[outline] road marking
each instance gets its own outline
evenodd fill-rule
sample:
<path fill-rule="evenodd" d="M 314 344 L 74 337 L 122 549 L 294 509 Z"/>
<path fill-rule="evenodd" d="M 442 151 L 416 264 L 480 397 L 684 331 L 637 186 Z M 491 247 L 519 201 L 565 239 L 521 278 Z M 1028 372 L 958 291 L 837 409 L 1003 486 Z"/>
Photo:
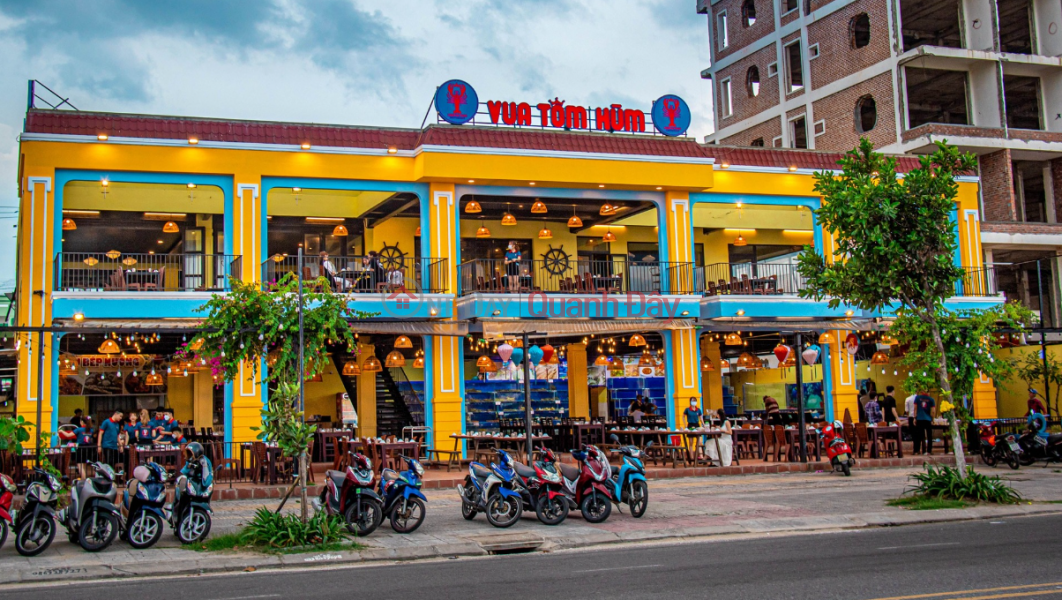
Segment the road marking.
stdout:
<path fill-rule="evenodd" d="M 619 567 L 584 570 L 574 571 L 574 573 L 588 573 L 621 570 L 643 569 L 648 568 L 655 568 L 662 567 L 665 565 L 659 564 L 654 564 L 650 565 L 642 565 Z"/>
<path fill-rule="evenodd" d="M 1040 590 L 1027 592 L 977 596 L 970 597 L 970 596 L 955 597 L 947 600 L 991 600 L 1013 598 L 1032 596 L 1038 596 L 1048 594 L 1057 594 L 1062 593 L 1062 588 L 1058 589 L 1052 590 Z"/>
<path fill-rule="evenodd" d="M 231 597 L 215 599 L 216 600 L 251 600 L 267 598 L 272 598 L 279 597 L 281 594 L 267 594 L 265 595 L 255 595 L 249 596 Z"/>
<path fill-rule="evenodd" d="M 959 542 L 951 542 L 947 543 L 933 543 L 913 545 L 881 547 L 876 550 L 890 550 L 903 549 L 918 548 L 937 547 L 959 545 Z M 912 596 L 912 598 L 920 597 L 922 596 Z"/>
<path fill-rule="evenodd" d="M 1062 586 L 1062 582 L 1056 582 L 1052 583 L 1032 584 L 1024 585 L 954 591 L 916 595 L 901 596 L 877 598 L 872 600 L 911 600 L 931 598 L 940 598 L 948 596 L 952 596 L 978 593 L 1011 591 L 1022 590 L 1041 587 Z M 983 596 L 975 598 L 965 598 L 962 600 L 986 600 L 990 598 L 1002 598 L 1032 595 L 1043 593 L 1061 593 L 1062 589 L 1058 590 L 1043 590 L 1018 594 L 1005 594 L 993 596 Z"/>

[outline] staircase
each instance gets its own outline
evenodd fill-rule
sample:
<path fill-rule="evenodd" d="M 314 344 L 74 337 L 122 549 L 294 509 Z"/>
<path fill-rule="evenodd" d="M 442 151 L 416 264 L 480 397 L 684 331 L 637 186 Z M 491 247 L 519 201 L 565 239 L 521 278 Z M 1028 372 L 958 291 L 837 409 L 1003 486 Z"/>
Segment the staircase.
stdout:
<path fill-rule="evenodd" d="M 393 435 L 400 436 L 404 427 L 413 425 L 414 421 L 399 389 L 388 368 L 376 373 L 377 436 Z"/>

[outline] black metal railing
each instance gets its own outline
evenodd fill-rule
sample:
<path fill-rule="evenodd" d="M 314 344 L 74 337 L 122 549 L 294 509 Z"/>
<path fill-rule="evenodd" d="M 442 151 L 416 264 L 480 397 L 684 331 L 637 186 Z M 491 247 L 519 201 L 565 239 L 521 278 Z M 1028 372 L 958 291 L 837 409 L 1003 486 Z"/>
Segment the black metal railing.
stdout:
<path fill-rule="evenodd" d="M 91 253 L 57 253 L 55 260 L 55 290 L 63 291 L 140 292 L 173 291 L 226 291 L 230 289 L 230 278 L 241 278 L 242 257 L 233 255 L 179 254 L 130 254 L 111 251 Z"/>
<path fill-rule="evenodd" d="M 425 423 L 425 410 L 424 403 L 413 384 L 402 368 L 392 367 L 387 369 L 396 385 L 412 421 L 412 426 L 423 426 Z"/>
<path fill-rule="evenodd" d="M 796 265 L 788 263 L 716 263 L 698 268 L 696 277 L 698 290 L 709 296 L 720 295 L 771 295 L 794 294 L 804 286 L 804 281 L 797 271 Z"/>
<path fill-rule="evenodd" d="M 373 259 L 361 256 L 329 257 L 326 262 L 319 256 L 303 257 L 303 279 L 309 281 L 322 276 L 328 278 L 332 291 L 347 293 L 375 293 L 401 291 L 424 293 L 445 293 L 449 286 L 448 259 L 436 258 L 417 258 Z M 284 256 L 276 255 L 262 263 L 262 282 L 267 285 L 276 283 L 288 273 L 297 273 L 298 257 L 290 255 Z"/>
<path fill-rule="evenodd" d="M 997 294 L 996 274 L 992 267 L 963 267 L 963 274 L 956 283 L 956 296 L 993 296 Z"/>
<path fill-rule="evenodd" d="M 502 259 L 475 259 L 461 264 L 459 270 L 462 294 L 478 293 L 513 293 L 548 292 L 581 294 L 620 293 L 694 294 L 694 263 L 684 263 L 645 261 L 630 261 L 623 257 L 607 259 L 570 259 L 562 261 L 524 260 L 508 264 Z"/>

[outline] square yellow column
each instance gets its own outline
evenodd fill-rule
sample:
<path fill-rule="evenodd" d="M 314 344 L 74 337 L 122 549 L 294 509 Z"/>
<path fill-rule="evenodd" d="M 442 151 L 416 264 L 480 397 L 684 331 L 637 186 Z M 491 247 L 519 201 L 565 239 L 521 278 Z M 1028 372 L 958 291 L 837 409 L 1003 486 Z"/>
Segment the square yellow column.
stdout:
<path fill-rule="evenodd" d="M 567 375 L 568 379 L 570 416 L 574 418 L 582 417 L 590 420 L 591 414 L 589 398 L 586 345 L 579 343 L 566 345 Z"/>
<path fill-rule="evenodd" d="M 358 424 L 357 433 L 362 437 L 374 437 L 378 435 L 377 422 L 376 372 L 366 372 L 362 369 L 361 374 L 357 376 L 357 388 L 356 409 L 358 416 Z M 375 356 L 375 347 L 372 343 L 366 344 L 358 343 L 358 357 L 359 366 L 363 367 L 366 360 L 371 357 Z"/>
<path fill-rule="evenodd" d="M 974 380 L 971 405 L 974 419 L 994 419 L 998 417 L 998 404 L 996 394 L 996 388 L 992 379 L 987 377 L 983 373 L 979 373 L 979 378 Z"/>
<path fill-rule="evenodd" d="M 232 442 L 244 442 L 256 440 L 258 432 L 251 428 L 261 427 L 261 414 L 264 403 L 264 388 L 260 381 L 261 373 L 255 369 L 253 363 L 244 361 L 236 378 L 232 383 L 232 395 L 230 411 L 231 420 L 230 429 Z"/>
<path fill-rule="evenodd" d="M 425 343 L 430 345 L 432 350 L 430 354 L 432 370 L 432 379 L 424 383 L 431 388 L 431 423 L 434 448 L 448 450 L 454 448 L 454 442 L 450 435 L 464 432 L 465 417 L 462 394 L 461 367 L 463 359 L 463 338 L 454 336 L 425 336 Z"/>
<path fill-rule="evenodd" d="M 824 352 L 829 352 L 830 364 L 830 373 L 833 413 L 835 419 L 843 419 L 844 413 L 847 408 L 853 421 L 858 421 L 858 395 L 856 365 L 855 358 L 847 353 L 843 342 L 849 331 L 836 330 L 829 333 L 832 337 L 831 343 L 825 345 Z"/>
<path fill-rule="evenodd" d="M 701 353 L 703 358 L 710 360 L 715 370 L 706 372 L 701 369 L 701 381 L 703 396 L 703 405 L 705 412 L 716 410 L 723 407 L 722 375 L 720 371 L 721 357 L 720 343 L 716 341 L 708 341 L 708 337 L 703 337 L 701 341 Z"/>
<path fill-rule="evenodd" d="M 692 328 L 674 330 L 670 331 L 670 343 L 666 349 L 671 359 L 671 371 L 664 375 L 670 379 L 673 397 L 671 410 L 674 417 L 676 426 L 684 426 L 681 417 L 682 412 L 689 404 L 690 398 L 700 398 L 700 367 L 698 359 L 697 342 L 697 330 Z"/>

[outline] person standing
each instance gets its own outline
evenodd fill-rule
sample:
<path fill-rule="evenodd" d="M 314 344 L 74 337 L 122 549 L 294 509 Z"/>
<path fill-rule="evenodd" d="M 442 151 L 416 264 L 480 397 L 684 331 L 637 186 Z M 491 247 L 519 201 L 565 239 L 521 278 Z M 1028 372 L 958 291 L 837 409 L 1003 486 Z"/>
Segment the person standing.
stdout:
<path fill-rule="evenodd" d="M 864 407 L 868 424 L 875 426 L 883 420 L 882 410 L 877 398 L 877 394 L 871 391 L 868 395 L 868 399 Z"/>
<path fill-rule="evenodd" d="M 894 395 L 894 386 L 889 385 L 886 389 L 886 393 L 880 403 L 883 419 L 886 425 L 895 425 L 899 420 L 899 416 L 897 412 L 897 404 Z"/>
<path fill-rule="evenodd" d="M 1027 417 L 1034 412 L 1040 413 L 1042 415 L 1046 415 L 1048 414 L 1043 400 L 1039 396 L 1039 392 L 1035 389 L 1030 387 L 1028 390 L 1029 396 L 1027 402 L 1027 412 L 1025 416 Z"/>
<path fill-rule="evenodd" d="M 913 431 L 914 447 L 914 454 L 922 453 L 926 455 L 932 455 L 932 421 L 936 404 L 934 399 L 923 392 L 919 392 L 915 399 L 915 426 Z"/>
<path fill-rule="evenodd" d="M 517 293 L 519 286 L 520 262 L 522 259 L 522 255 L 515 241 L 509 241 L 505 254 L 504 261 L 506 269 L 507 281 L 510 293 Z"/>
<path fill-rule="evenodd" d="M 764 396 L 763 398 L 765 413 L 765 423 L 769 425 L 777 425 L 781 424 L 781 415 L 778 401 L 771 396 Z"/>
<path fill-rule="evenodd" d="M 84 421 L 83 412 L 81 408 L 74 409 L 74 414 L 71 418 L 69 422 L 70 424 L 75 426 L 75 428 L 79 428 L 83 426 Z"/>
<path fill-rule="evenodd" d="M 691 398 L 689 407 L 684 410 L 684 414 L 687 429 L 692 430 L 700 429 L 703 418 L 703 412 L 698 406 L 697 398 Z M 691 453 L 694 454 L 698 452 L 698 445 L 697 438 L 690 438 L 686 438 L 692 444 Z M 703 452 L 703 437 L 701 440 L 702 450 Z"/>
<path fill-rule="evenodd" d="M 121 430 L 120 423 L 123 417 L 123 412 L 119 410 L 114 412 L 110 418 L 102 422 L 98 432 L 97 443 L 97 449 L 99 453 L 99 460 L 104 463 L 113 466 L 118 465 L 120 456 L 119 447 L 119 434 Z"/>
<path fill-rule="evenodd" d="M 868 423 L 865 405 L 869 400 L 869 394 L 868 390 L 865 386 L 860 392 L 857 402 L 858 402 L 858 418 L 859 422 Z"/>

